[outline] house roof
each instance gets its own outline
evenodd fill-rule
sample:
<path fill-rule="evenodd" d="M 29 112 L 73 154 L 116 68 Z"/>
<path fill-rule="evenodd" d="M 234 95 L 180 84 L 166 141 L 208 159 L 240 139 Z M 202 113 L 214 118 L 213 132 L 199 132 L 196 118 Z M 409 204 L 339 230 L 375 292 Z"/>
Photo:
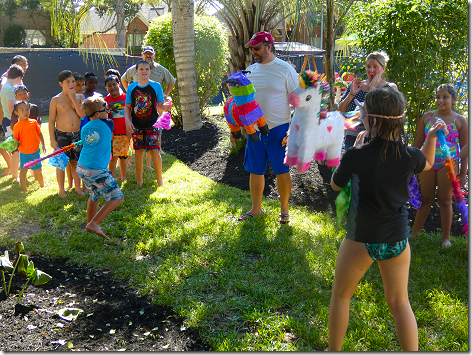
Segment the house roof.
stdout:
<path fill-rule="evenodd" d="M 95 32 L 101 32 L 109 30 L 105 33 L 112 34 L 116 33 L 116 27 L 113 26 L 116 24 L 116 14 L 111 15 L 105 14 L 101 17 L 98 14 L 95 7 L 92 7 L 89 12 L 87 17 L 81 24 L 81 33 L 85 34 L 89 34 Z M 139 17 L 143 22 L 149 24 L 154 18 L 159 17 L 155 10 L 161 15 L 168 13 L 166 3 L 162 3 L 154 7 L 148 4 L 142 4 L 141 8 L 135 17 Z M 125 20 L 126 27 L 134 18 Z"/>

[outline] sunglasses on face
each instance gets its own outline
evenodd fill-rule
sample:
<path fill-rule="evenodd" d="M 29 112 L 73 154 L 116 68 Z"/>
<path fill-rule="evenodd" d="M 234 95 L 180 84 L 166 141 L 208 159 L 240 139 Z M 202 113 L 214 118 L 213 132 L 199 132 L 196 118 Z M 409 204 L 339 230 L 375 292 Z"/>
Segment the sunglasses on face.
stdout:
<path fill-rule="evenodd" d="M 109 104 L 106 104 L 104 109 L 94 112 L 90 117 L 94 116 L 97 113 L 105 112 L 106 111 L 108 113 L 110 113 L 110 109 L 108 105 Z"/>
<path fill-rule="evenodd" d="M 263 46 L 261 45 L 257 45 L 259 46 L 249 47 L 255 51 L 259 51 L 259 49 Z"/>

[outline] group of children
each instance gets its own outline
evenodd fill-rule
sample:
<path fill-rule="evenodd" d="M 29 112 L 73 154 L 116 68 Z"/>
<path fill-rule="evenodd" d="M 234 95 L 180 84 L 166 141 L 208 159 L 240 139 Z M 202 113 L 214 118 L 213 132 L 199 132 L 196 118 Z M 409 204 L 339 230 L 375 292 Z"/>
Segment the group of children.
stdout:
<path fill-rule="evenodd" d="M 94 73 L 87 73 L 83 76 L 68 70 L 61 71 L 57 77 L 62 91 L 51 99 L 49 110 L 49 130 L 51 147 L 54 151 L 80 141 L 82 145 L 77 145 L 61 154 L 68 163 L 55 168 L 60 197 L 66 195 L 64 186 L 66 171 L 69 178 L 69 188 L 74 184 L 76 193 L 80 195 L 86 190 L 89 194 L 86 229 L 106 238 L 99 225 L 102 219 L 123 202 L 123 195 L 114 178 L 117 162 L 119 161 L 121 181 L 125 181 L 131 145 L 135 153 L 135 161 L 138 187 L 143 185 L 143 160 L 145 150 L 151 154 L 158 186 L 163 185 L 162 172 L 162 160 L 160 154 L 160 129 L 155 127 L 159 114 L 170 109 L 170 97 L 165 104 L 161 84 L 149 80 L 150 64 L 144 60 L 140 60 L 135 67 L 140 80 L 129 85 L 127 94 L 120 89 L 120 73 L 114 69 L 108 70 L 105 75 L 105 87 L 108 93 L 105 98 L 97 92 L 98 79 Z M 43 155 L 46 149 L 40 127 L 39 110 L 28 105 L 29 93 L 21 81 L 25 71 L 16 64 L 12 64 L 7 71 L 7 77 L 0 93 L 6 128 L 13 128 L 11 135 L 19 142 L 18 149 L 10 154 L 18 156 L 19 150 L 20 174 L 19 179 L 15 176 L 14 159 L 9 154 L 5 159 L 9 168 L 3 175 L 10 174 L 20 182 L 22 190 L 26 191 L 26 176 L 27 170 L 23 165 L 39 158 L 41 142 Z M 41 161 L 30 167 L 41 187 L 44 186 Z M 97 213 L 98 199 L 102 194 L 106 202 Z M 33 110 L 35 116 L 38 120 L 30 119 Z M 2 134 L 2 141 L 8 135 Z"/>

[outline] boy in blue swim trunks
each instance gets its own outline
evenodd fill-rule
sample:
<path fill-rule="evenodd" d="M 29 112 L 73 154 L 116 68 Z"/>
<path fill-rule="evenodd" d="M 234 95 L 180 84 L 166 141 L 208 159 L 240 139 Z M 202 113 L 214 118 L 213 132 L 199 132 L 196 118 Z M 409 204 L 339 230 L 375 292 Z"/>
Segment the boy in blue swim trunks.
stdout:
<path fill-rule="evenodd" d="M 123 203 L 124 199 L 123 195 L 116 182 L 107 168 L 110 160 L 111 148 L 111 140 L 113 129 L 113 121 L 108 119 L 109 107 L 102 97 L 97 96 L 93 96 L 86 99 L 82 104 L 83 111 L 89 116 L 90 120 L 81 130 L 82 150 L 77 165 L 77 174 L 84 183 L 90 197 L 87 206 L 87 223 L 86 230 L 91 231 L 104 238 L 108 238 L 99 225 L 106 216 Z M 99 200 L 102 194 L 106 202 L 97 213 Z"/>
<path fill-rule="evenodd" d="M 18 116 L 19 120 L 14 126 L 13 131 L 13 136 L 19 143 L 18 149 L 20 153 L 20 184 L 23 191 L 27 192 L 26 183 L 27 168 L 23 166 L 29 162 L 40 158 L 39 150 L 39 144 L 41 141 L 43 153 L 46 153 L 46 150 L 43 136 L 38 123 L 35 119 L 30 119 L 30 107 L 26 101 L 15 101 L 13 112 Z M 35 179 L 39 182 L 40 187 L 44 187 L 42 172 L 42 164 L 40 162 L 29 168 L 33 171 Z"/>

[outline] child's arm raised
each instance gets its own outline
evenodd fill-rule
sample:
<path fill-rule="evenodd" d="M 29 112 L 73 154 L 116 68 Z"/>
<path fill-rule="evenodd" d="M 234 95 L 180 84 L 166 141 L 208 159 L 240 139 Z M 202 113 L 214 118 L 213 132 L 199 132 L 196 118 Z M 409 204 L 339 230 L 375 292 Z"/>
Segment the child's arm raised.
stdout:
<path fill-rule="evenodd" d="M 80 119 L 86 116 L 81 107 L 79 102 L 80 98 L 77 98 L 77 95 L 74 89 L 72 88 L 73 89 L 69 90 L 68 95 L 71 100 L 73 107 Z M 83 96 L 81 93 L 80 96 Z"/>
<path fill-rule="evenodd" d="M 431 115 L 431 112 L 427 112 L 418 120 L 416 130 L 416 134 L 412 146 L 420 149 L 425 141 L 425 123 L 430 115 Z"/>
<path fill-rule="evenodd" d="M 423 171 L 430 170 L 434 163 L 435 158 L 435 154 L 437 134 L 436 132 L 441 129 L 442 129 L 445 135 L 449 134 L 446 127 L 447 127 L 444 121 L 440 119 L 437 119 L 433 126 L 429 129 L 427 137 L 421 150 L 426 158 L 426 163 L 425 167 Z"/>
<path fill-rule="evenodd" d="M 55 128 L 57 112 L 57 99 L 58 98 L 54 97 L 51 100 L 49 110 L 49 117 L 48 126 L 50 138 L 50 144 L 54 151 L 55 150 L 59 147 L 57 147 L 57 143 L 55 140 Z"/>

